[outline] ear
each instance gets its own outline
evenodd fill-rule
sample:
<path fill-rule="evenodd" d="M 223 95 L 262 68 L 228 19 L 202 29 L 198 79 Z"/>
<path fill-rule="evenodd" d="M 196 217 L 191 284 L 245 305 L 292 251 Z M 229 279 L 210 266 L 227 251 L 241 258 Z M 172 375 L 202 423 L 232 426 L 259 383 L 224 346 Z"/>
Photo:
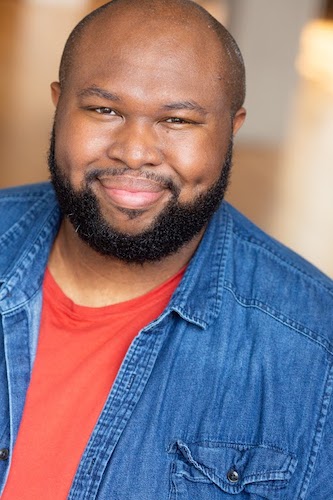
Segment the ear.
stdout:
<path fill-rule="evenodd" d="M 233 135 L 237 135 L 236 134 L 243 124 L 245 120 L 246 116 L 246 112 L 245 108 L 241 107 L 236 113 L 233 120 Z"/>
<path fill-rule="evenodd" d="M 57 107 L 58 103 L 61 93 L 60 83 L 58 82 L 52 82 L 51 85 L 51 95 L 52 101 L 55 107 Z"/>

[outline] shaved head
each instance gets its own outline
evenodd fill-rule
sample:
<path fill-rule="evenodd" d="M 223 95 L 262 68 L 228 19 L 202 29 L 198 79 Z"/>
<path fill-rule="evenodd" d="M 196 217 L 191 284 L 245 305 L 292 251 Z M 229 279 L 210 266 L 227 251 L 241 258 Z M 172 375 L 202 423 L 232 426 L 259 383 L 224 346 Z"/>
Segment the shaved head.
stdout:
<path fill-rule="evenodd" d="M 60 67 L 59 77 L 61 89 L 65 89 L 75 64 L 78 53 L 91 44 L 93 39 L 98 39 L 101 35 L 101 30 L 106 28 L 112 31 L 112 26 L 121 16 L 127 16 L 131 13 L 135 23 L 145 29 L 154 36 L 154 27 L 158 36 L 163 29 L 172 34 L 174 30 L 181 28 L 185 32 L 189 30 L 197 33 L 201 40 L 212 38 L 212 32 L 215 39 L 219 41 L 220 76 L 222 87 L 229 100 L 231 114 L 233 115 L 242 107 L 245 97 L 245 72 L 243 59 L 237 44 L 227 29 L 203 8 L 191 0 L 135 0 L 114 0 L 103 5 L 89 14 L 78 23 L 71 33 L 66 43 L 62 57 Z M 217 52 L 213 44 L 211 48 L 207 45 L 209 52 L 206 57 L 212 57 L 212 52 Z M 128 28 L 130 33 L 130 24 Z"/>

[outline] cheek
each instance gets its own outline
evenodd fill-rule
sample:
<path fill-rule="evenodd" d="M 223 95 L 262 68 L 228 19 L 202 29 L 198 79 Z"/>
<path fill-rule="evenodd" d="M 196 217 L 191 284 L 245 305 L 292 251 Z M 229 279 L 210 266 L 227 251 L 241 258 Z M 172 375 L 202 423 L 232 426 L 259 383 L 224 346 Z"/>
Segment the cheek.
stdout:
<path fill-rule="evenodd" d="M 216 134 L 200 133 L 194 138 L 183 139 L 179 138 L 171 142 L 168 149 L 170 163 L 180 178 L 182 186 L 180 201 L 187 201 L 205 191 L 209 188 L 216 182 L 220 175 L 228 147 L 228 140 L 220 140 L 220 135 Z"/>
<path fill-rule="evenodd" d="M 74 185 L 80 185 L 83 180 L 84 172 L 88 166 L 95 165 L 101 157 L 101 153 L 105 147 L 105 139 L 101 134 L 97 134 L 95 128 L 83 121 L 72 118 L 59 120 L 56 129 L 56 148 L 55 150 L 56 160 L 59 166 L 67 175 Z"/>

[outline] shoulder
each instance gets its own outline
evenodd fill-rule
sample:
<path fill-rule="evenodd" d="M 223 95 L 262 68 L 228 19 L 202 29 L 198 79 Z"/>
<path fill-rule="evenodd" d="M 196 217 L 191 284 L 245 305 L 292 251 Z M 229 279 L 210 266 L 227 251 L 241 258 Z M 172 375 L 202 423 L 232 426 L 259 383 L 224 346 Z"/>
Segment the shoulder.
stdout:
<path fill-rule="evenodd" d="M 260 309 L 280 321 L 284 321 L 295 327 L 311 333 L 315 332 L 333 343 L 333 281 L 314 266 L 297 254 L 272 238 L 257 227 L 231 206 L 225 203 L 225 209 L 232 222 L 232 236 L 231 240 L 232 250 L 225 276 L 225 285 L 234 295 L 237 300 L 246 307 L 254 307 Z"/>
<path fill-rule="evenodd" d="M 23 262 L 24 257 L 30 252 L 30 256 L 34 255 L 38 248 L 42 248 L 46 251 L 57 232 L 61 218 L 60 212 L 55 194 L 50 184 L 44 183 L 0 190 L 0 279 L 3 280 L 9 275 L 18 263 Z"/>
<path fill-rule="evenodd" d="M 9 228 L 22 219 L 28 218 L 33 216 L 38 217 L 39 214 L 45 212 L 49 208 L 57 204 L 55 194 L 50 183 L 40 183 L 38 184 L 34 184 L 4 189 L 0 190 L 0 235 L 5 233 Z"/>
<path fill-rule="evenodd" d="M 0 202 L 3 202 L 5 200 L 11 200 L 15 202 L 19 202 L 25 199 L 29 199 L 32 201 L 41 197 L 48 196 L 53 196 L 54 192 L 51 184 L 47 182 L 31 184 L 20 186 L 11 187 L 0 190 Z"/>

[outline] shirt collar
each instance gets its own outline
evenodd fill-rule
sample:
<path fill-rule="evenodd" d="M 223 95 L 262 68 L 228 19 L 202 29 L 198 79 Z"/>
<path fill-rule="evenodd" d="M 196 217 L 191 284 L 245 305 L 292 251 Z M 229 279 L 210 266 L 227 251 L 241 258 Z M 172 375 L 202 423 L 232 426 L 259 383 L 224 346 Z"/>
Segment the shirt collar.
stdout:
<path fill-rule="evenodd" d="M 176 290 L 169 304 L 168 309 L 175 311 L 186 320 L 198 325 L 205 329 L 218 315 L 220 311 L 222 303 L 222 293 L 227 257 L 231 239 L 232 229 L 232 221 L 224 202 L 219 210 L 213 216 L 206 230 L 202 240 L 188 267 L 188 268 L 180 284 Z"/>
<path fill-rule="evenodd" d="M 9 228 L 0 238 L 0 248 L 5 249 L 1 252 L 0 267 L 0 280 L 2 284 L 0 291 L 0 299 L 3 311 L 14 308 L 28 300 L 40 289 L 52 244 L 59 228 L 61 218 L 55 195 L 52 188 L 47 185 L 40 185 L 39 190 L 37 186 L 31 187 L 31 194 L 18 193 L 17 197 L 12 194 L 8 203 L 21 203 L 20 210 L 24 209 L 26 203 L 27 209 L 14 225 Z M 30 203 L 34 196 L 36 201 Z"/>

